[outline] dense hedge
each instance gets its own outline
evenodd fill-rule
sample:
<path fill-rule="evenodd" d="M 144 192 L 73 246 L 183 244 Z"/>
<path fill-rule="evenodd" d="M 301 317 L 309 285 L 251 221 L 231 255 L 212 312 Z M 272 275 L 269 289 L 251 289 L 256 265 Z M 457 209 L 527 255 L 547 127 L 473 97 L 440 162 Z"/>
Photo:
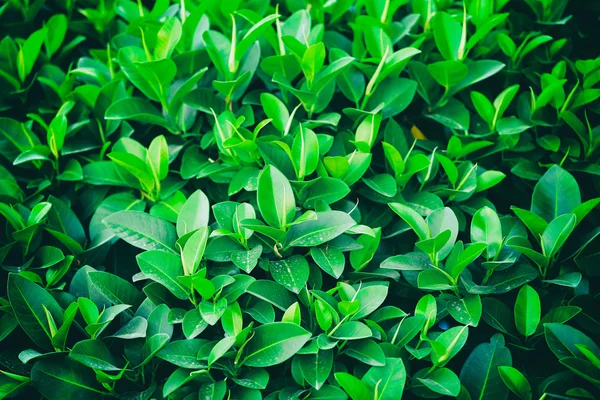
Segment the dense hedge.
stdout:
<path fill-rule="evenodd" d="M 599 277 L 600 109 L 600 2 L 557 0 L 286 0 L 280 3 L 263 0 L 158 0 L 154 2 L 123 0 L 9 0 L 0 7 L 0 313 L 0 398 L 46 399 L 274 399 L 384 400 L 449 396 L 461 399 L 600 399 L 600 319 Z"/>

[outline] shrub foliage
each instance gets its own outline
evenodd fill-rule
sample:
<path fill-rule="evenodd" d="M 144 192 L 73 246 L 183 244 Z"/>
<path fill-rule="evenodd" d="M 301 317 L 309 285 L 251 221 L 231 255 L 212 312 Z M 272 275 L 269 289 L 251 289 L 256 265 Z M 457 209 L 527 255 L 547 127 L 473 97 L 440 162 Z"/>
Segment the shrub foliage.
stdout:
<path fill-rule="evenodd" d="M 219 0 L 97 0 L 9 0 L 0 7 L 0 228 L 0 397 L 63 399 L 277 399 L 384 400 L 449 396 L 461 399 L 600 399 L 599 230 L 600 61 L 598 47 L 600 5 L 593 1 L 541 0 L 286 0 L 282 2 Z"/>

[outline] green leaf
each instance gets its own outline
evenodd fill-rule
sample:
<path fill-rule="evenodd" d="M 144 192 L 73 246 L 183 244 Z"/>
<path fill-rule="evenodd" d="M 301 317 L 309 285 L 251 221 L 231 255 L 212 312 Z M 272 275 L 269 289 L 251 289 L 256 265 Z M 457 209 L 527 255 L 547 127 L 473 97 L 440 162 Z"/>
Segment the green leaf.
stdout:
<path fill-rule="evenodd" d="M 200 388 L 199 395 L 199 400 L 209 400 L 213 399 L 222 400 L 224 399 L 227 392 L 227 388 L 226 381 L 224 380 L 218 382 L 209 384 L 205 384 Z"/>
<path fill-rule="evenodd" d="M 168 145 L 166 140 L 162 134 L 153 139 L 148 148 L 146 162 L 153 174 L 156 182 L 160 182 L 166 178 L 168 173 Z"/>
<path fill-rule="evenodd" d="M 275 322 L 260 326 L 254 330 L 254 335 L 246 347 L 244 362 L 245 365 L 253 367 L 267 367 L 279 364 L 287 360 L 300 350 L 305 343 L 310 339 L 311 334 L 296 324 L 285 322 Z"/>
<path fill-rule="evenodd" d="M 263 18 L 259 21 L 252 24 L 251 27 L 240 41 L 237 46 L 235 56 L 237 60 L 241 60 L 244 55 L 261 35 L 280 15 L 275 14 L 271 14 Z"/>
<path fill-rule="evenodd" d="M 524 285 L 518 293 L 515 305 L 515 324 L 518 331 L 526 337 L 532 335 L 536 331 L 541 318 L 541 307 L 539 295 L 537 293 L 530 285 Z"/>
<path fill-rule="evenodd" d="M 114 356 L 110 352 L 109 348 L 100 340 L 91 339 L 77 342 L 70 351 L 69 357 L 82 364 L 90 368 L 105 371 L 118 371 L 122 368 L 116 366 L 117 362 Z"/>
<path fill-rule="evenodd" d="M 498 95 L 494 101 L 494 105 L 495 111 L 493 121 L 494 126 L 499 119 L 501 119 L 507 109 L 513 100 L 517 93 L 519 89 L 520 85 L 514 85 L 509 87 L 504 90 Z"/>
<path fill-rule="evenodd" d="M 428 269 L 420 272 L 418 276 L 417 285 L 419 289 L 426 290 L 450 290 L 452 287 L 452 283 L 449 279 L 447 275 L 443 274 L 441 271 L 433 269 Z"/>
<path fill-rule="evenodd" d="M 367 186 L 368 186 L 376 192 L 386 197 L 393 197 L 397 194 L 398 186 L 394 177 L 388 174 L 381 174 L 368 178 L 363 178 L 363 180 Z"/>
<path fill-rule="evenodd" d="M 543 282 L 566 287 L 575 288 L 579 285 L 582 279 L 581 273 L 577 272 L 569 272 L 571 273 L 566 273 L 559 276 L 553 279 L 548 280 L 544 280 Z"/>
<path fill-rule="evenodd" d="M 196 377 L 207 374 L 207 370 L 194 371 L 190 371 L 186 369 L 179 368 L 172 373 L 169 377 L 165 383 L 163 387 L 163 396 L 167 397 L 187 383 L 195 379 Z"/>
<path fill-rule="evenodd" d="M 52 333 L 52 329 L 49 324 L 46 312 L 50 314 L 54 323 L 59 326 L 62 324 L 63 316 L 63 311 L 55 299 L 44 289 L 35 283 L 22 276 L 12 273 L 8 274 L 8 284 L 7 291 L 11 306 L 15 316 L 20 326 L 36 345 L 44 349 L 50 350 L 54 348 L 51 343 Z"/>
<path fill-rule="evenodd" d="M 469 63 L 467 76 L 460 82 L 455 85 L 449 90 L 448 94 L 452 95 L 466 88 L 490 77 L 494 75 L 504 68 L 505 64 L 495 60 L 477 60 Z"/>
<path fill-rule="evenodd" d="M 428 65 L 427 68 L 432 77 L 443 87 L 448 88 L 457 84 L 467 77 L 468 73 L 468 68 L 463 64 L 457 61 L 442 61 Z"/>
<path fill-rule="evenodd" d="M 311 247 L 310 254 L 314 261 L 322 270 L 336 279 L 340 277 L 344 270 L 345 262 L 345 258 L 342 252 L 338 249 L 334 247 Z"/>
<path fill-rule="evenodd" d="M 446 268 L 454 279 L 458 278 L 458 277 L 465 268 L 474 261 L 484 252 L 487 247 L 487 243 L 473 243 L 467 247 L 464 251 L 459 251 L 456 259 L 452 258 L 453 259 L 449 258 L 446 263 Z M 461 247 L 459 249 L 463 246 L 458 243 L 456 244 Z"/>
<path fill-rule="evenodd" d="M 168 322 L 169 308 L 166 304 L 160 304 L 151 311 L 147 319 L 148 323 L 147 336 L 150 338 L 161 334 L 165 334 L 171 339 L 174 329 L 173 324 Z M 162 342 L 159 339 L 158 342 Z"/>
<path fill-rule="evenodd" d="M 290 117 L 289 111 L 283 102 L 278 98 L 272 94 L 264 92 L 260 96 L 260 101 L 263 109 L 268 118 L 272 120 L 271 122 L 276 129 L 283 133 Z"/>
<path fill-rule="evenodd" d="M 56 14 L 51 17 L 46 23 L 47 31 L 45 42 L 45 47 L 49 57 L 50 57 L 58 51 L 65 38 L 67 30 L 68 22 L 67 17 L 62 14 Z"/>
<path fill-rule="evenodd" d="M 577 219 L 575 214 L 570 213 L 568 214 L 564 214 L 556 218 L 550 222 L 544 231 L 541 238 L 543 253 L 547 258 L 552 258 L 558 253 L 575 228 Z"/>
<path fill-rule="evenodd" d="M 207 227 L 197 228 L 197 230 L 191 234 L 185 243 L 181 256 L 181 261 L 185 275 L 194 275 L 196 272 L 199 266 L 205 251 L 207 242 L 208 241 L 209 231 Z"/>
<path fill-rule="evenodd" d="M 436 45 L 442 56 L 447 60 L 460 60 L 464 54 L 460 54 L 462 33 L 462 28 L 460 23 L 455 20 L 448 14 L 444 12 L 437 12 L 432 19 L 433 32 Z"/>
<path fill-rule="evenodd" d="M 541 333 L 545 327 L 546 324 L 551 323 L 559 323 L 563 324 L 567 322 L 573 318 L 581 312 L 581 308 L 574 306 L 561 306 L 554 308 L 545 315 L 543 317 L 538 328 L 538 332 L 536 333 Z"/>
<path fill-rule="evenodd" d="M 292 292 L 298 294 L 305 286 L 308 280 L 310 271 L 308 263 L 304 257 L 300 255 L 295 255 L 286 259 L 275 261 L 271 261 L 269 264 L 269 269 L 274 280 Z"/>
<path fill-rule="evenodd" d="M 262 390 L 266 389 L 267 385 L 269 381 L 269 373 L 264 369 L 257 368 L 253 368 L 247 370 L 241 377 L 237 378 L 233 378 L 233 381 L 239 385 L 247 388 L 254 389 Z"/>
<path fill-rule="evenodd" d="M 425 222 L 418 213 L 411 208 L 405 205 L 398 203 L 390 203 L 389 205 L 392 210 L 402 218 L 415 232 L 419 238 L 419 239 L 424 240 L 429 237 L 428 228 Z"/>
<path fill-rule="evenodd" d="M 208 327 L 208 323 L 203 320 L 198 310 L 194 308 L 186 313 L 182 322 L 182 329 L 185 336 L 188 340 L 192 339 L 196 337 L 200 334 Z"/>
<path fill-rule="evenodd" d="M 32 33 L 24 42 L 18 51 L 17 59 L 15 59 L 19 78 L 20 78 L 21 82 L 25 82 L 25 80 L 32 71 L 39 54 L 42 45 L 46 39 L 47 35 L 47 28 L 42 28 Z"/>
<path fill-rule="evenodd" d="M 361 381 L 357 378 L 350 374 L 343 372 L 338 372 L 334 374 L 335 378 L 338 383 L 348 394 L 352 400 L 371 400 L 372 396 L 371 392 L 365 383 Z"/>
<path fill-rule="evenodd" d="M 296 212 L 295 205 L 295 198 L 290 184 L 286 177 L 277 169 L 269 164 L 260 174 L 258 180 L 258 185 L 257 196 L 259 209 L 265 221 L 272 227 L 281 229 L 285 227 L 293 221 Z"/>
<path fill-rule="evenodd" d="M 548 226 L 548 222 L 547 222 L 541 217 L 537 215 L 530 211 L 524 210 L 514 206 L 510 208 L 533 234 L 536 240 L 539 240 Z"/>
<path fill-rule="evenodd" d="M 155 250 L 150 250 L 137 255 L 136 259 L 143 274 L 150 279 L 162 285 L 178 298 L 184 300 L 188 298 L 189 294 L 187 289 L 180 281 L 178 277 L 183 275 L 183 266 L 180 257 L 163 251 Z"/>
<path fill-rule="evenodd" d="M 101 297 L 110 303 L 117 305 L 129 305 L 136 307 L 142 302 L 143 297 L 136 287 L 127 281 L 119 277 L 106 272 L 92 271 L 88 273 L 89 282 Z M 126 311 L 131 317 L 134 314 L 129 310 Z"/>
<path fill-rule="evenodd" d="M 480 296 L 476 294 L 470 294 L 461 299 L 454 299 L 448 302 L 447 309 L 451 316 L 458 322 L 467 325 L 477 327 L 482 315 L 482 305 Z"/>
<path fill-rule="evenodd" d="M 294 323 L 298 325 L 301 325 L 301 312 L 300 307 L 298 302 L 296 302 L 286 310 L 282 318 L 282 322 L 290 322 Z"/>
<path fill-rule="evenodd" d="M 307 48 L 302 57 L 301 64 L 302 69 L 307 80 L 311 85 L 314 80 L 318 72 L 322 69 L 325 59 L 326 55 L 325 46 L 322 41 Z"/>
<path fill-rule="evenodd" d="M 378 309 L 384 302 L 388 294 L 388 288 L 387 284 L 375 284 L 359 289 L 354 297 L 354 300 L 359 302 L 360 306 L 357 311 L 352 317 L 353 320 L 362 319 Z"/>
<path fill-rule="evenodd" d="M 153 175 L 147 162 L 143 159 L 134 154 L 123 151 L 113 151 L 108 156 L 116 165 L 118 167 L 124 169 L 136 178 L 138 179 L 143 189 L 150 191 L 154 189 L 157 182 Z"/>
<path fill-rule="evenodd" d="M 284 248 L 291 247 L 314 247 L 334 239 L 345 232 L 357 223 L 349 215 L 340 211 L 325 211 L 323 212 L 317 212 L 317 219 L 305 222 L 292 226 L 286 236 L 284 243 Z"/>
<path fill-rule="evenodd" d="M 232 252 L 231 257 L 234 264 L 247 273 L 251 273 L 256 266 L 262 253 L 263 249 L 261 245 L 258 245 L 250 250 L 243 250 Z"/>
<path fill-rule="evenodd" d="M 145 338 L 148 324 L 146 319 L 140 316 L 135 316 L 137 317 L 132 318 L 128 323 L 123 326 L 115 333 L 111 337 L 123 339 L 130 339 Z"/>
<path fill-rule="evenodd" d="M 154 58 L 159 59 L 170 58 L 182 35 L 182 25 L 178 18 L 171 17 L 173 18 L 168 18 L 159 31 L 156 37 L 156 45 L 154 51 Z"/>
<path fill-rule="evenodd" d="M 565 366 L 571 371 L 587 380 L 592 383 L 596 385 L 600 384 L 600 375 L 598 372 L 599 369 L 597 364 L 573 357 L 567 357 L 560 360 L 560 363 Z"/>
<path fill-rule="evenodd" d="M 581 346 L 585 346 L 594 354 L 598 357 L 600 356 L 600 349 L 592 339 L 577 329 L 561 323 L 545 323 L 544 328 L 545 337 L 549 348 L 556 356 L 559 360 L 568 357 L 574 357 L 582 359 L 587 359 L 581 350 Z"/>
<path fill-rule="evenodd" d="M 355 271 L 360 271 L 367 267 L 373 258 L 381 240 L 381 228 L 374 228 L 374 235 L 370 234 L 363 234 L 357 239 L 357 243 L 361 245 L 361 249 L 354 250 L 350 252 L 350 263 Z"/>
<path fill-rule="evenodd" d="M 432 356 L 432 362 L 437 366 L 445 366 L 463 347 L 466 344 L 468 336 L 468 326 L 458 326 L 449 329 L 438 336 L 432 344 L 433 349 Z"/>
<path fill-rule="evenodd" d="M 89 323 L 86 328 L 86 332 L 97 337 L 103 332 L 111 321 L 112 321 L 122 312 L 129 310 L 131 306 L 129 305 L 119 304 L 114 306 L 104 309 L 100 315 L 96 319 Z"/>
<path fill-rule="evenodd" d="M 490 343 L 483 343 L 478 345 L 471 353 L 465 362 L 461 370 L 460 377 L 461 384 L 465 387 L 472 398 L 483 399 L 506 399 L 508 390 L 502 383 L 498 368 L 502 366 L 512 366 L 512 358 L 509 349 L 504 346 L 504 339 L 500 334 L 496 334 L 492 338 Z"/>
<path fill-rule="evenodd" d="M 422 315 L 411 317 L 404 319 L 393 328 L 391 332 L 392 343 L 394 343 L 401 347 L 405 346 L 408 343 L 422 330 L 424 326 L 427 321 L 426 317 Z"/>
<path fill-rule="evenodd" d="M 506 174 L 502 172 L 498 171 L 485 171 L 477 175 L 477 187 L 476 192 L 480 192 L 491 188 L 497 185 L 506 178 Z"/>
<path fill-rule="evenodd" d="M 450 234 L 449 238 L 439 250 L 438 258 L 443 259 L 449 254 L 453 247 L 457 237 L 459 228 L 458 227 L 458 221 L 454 212 L 450 208 L 446 207 L 444 208 L 438 209 L 433 212 L 427 217 L 426 221 L 429 238 L 434 238 L 443 232 L 449 230 Z"/>
<path fill-rule="evenodd" d="M 457 100 L 451 99 L 447 104 L 435 110 L 434 113 L 426 115 L 426 117 L 430 118 L 451 129 L 454 129 L 466 131 L 469 129 L 470 121 L 470 115 L 464 104 Z M 486 147 L 485 143 L 481 142 L 477 144 Z"/>
<path fill-rule="evenodd" d="M 531 388 L 529 383 L 525 377 L 520 371 L 515 368 L 508 366 L 502 366 L 498 368 L 498 371 L 504 384 L 517 396 L 522 400 L 532 400 L 532 393 Z"/>
<path fill-rule="evenodd" d="M 181 237 L 188 233 L 204 227 L 208 226 L 210 206 L 208 199 L 204 193 L 200 190 L 197 190 L 189 196 L 179 212 L 177 220 L 177 235 Z"/>
<path fill-rule="evenodd" d="M 103 391 L 97 382 L 94 374 L 91 369 L 82 368 L 80 364 L 66 358 L 60 360 L 44 359 L 37 361 L 31 371 L 31 376 L 32 382 L 37 390 L 45 397 L 50 400 L 59 400 L 67 398 L 74 399 L 79 398 L 84 399 L 99 399 L 104 397 L 107 393 Z"/>
<path fill-rule="evenodd" d="M 154 106 L 145 99 L 132 97 L 133 98 L 124 98 L 110 105 L 110 107 L 106 110 L 105 119 L 110 120 L 122 121 L 123 120 L 130 120 L 147 124 L 151 124 L 160 126 L 172 132 L 176 132 L 176 128 L 168 121 L 163 116 Z"/>
<path fill-rule="evenodd" d="M 356 144 L 360 151 L 369 152 L 373 146 L 377 138 L 378 133 L 382 118 L 382 113 L 377 113 L 375 114 L 371 114 L 366 117 L 357 128 L 355 139 Z"/>
<path fill-rule="evenodd" d="M 246 293 L 250 293 L 258 298 L 271 304 L 283 311 L 286 311 L 295 301 L 294 296 L 279 283 L 267 280 L 256 280 L 249 285 L 246 289 Z"/>
<path fill-rule="evenodd" d="M 119 49 L 118 56 L 118 61 L 122 70 L 130 81 L 134 85 L 149 99 L 153 101 L 159 102 L 166 107 L 166 97 L 168 93 L 170 84 L 177 74 L 177 64 L 172 60 L 167 58 L 156 60 L 152 60 L 150 53 L 137 46 L 124 46 Z"/>
<path fill-rule="evenodd" d="M 495 257 L 501 246 L 503 241 L 501 221 L 496 212 L 490 208 L 486 206 L 476 212 L 471 222 L 471 241 L 475 243 L 478 242 L 487 243 L 486 258 L 489 259 Z"/>
<path fill-rule="evenodd" d="M 48 199 L 48 202 L 53 206 L 47 211 L 48 223 L 55 231 L 70 237 L 74 241 L 83 246 L 86 241 L 86 236 L 82 224 L 73 210 L 62 200 L 51 195 Z M 42 218 L 43 212 L 37 215 L 36 219 Z M 35 211 L 35 207 L 31 212 Z"/>
<path fill-rule="evenodd" d="M 300 124 L 300 129 L 294 139 L 292 147 L 292 159 L 296 172 L 296 176 L 301 180 L 308 175 L 312 174 L 318 166 L 319 144 L 316 134 L 312 130 L 305 128 Z"/>
<path fill-rule="evenodd" d="M 217 301 L 213 301 L 205 300 L 201 302 L 198 308 L 203 320 L 210 325 L 214 325 L 218 322 L 221 317 L 225 312 L 227 307 L 227 299 L 222 298 Z"/>
<path fill-rule="evenodd" d="M 65 349 L 66 345 L 66 341 L 73 322 L 74 322 L 77 312 L 79 308 L 78 303 L 74 302 L 69 305 L 65 311 L 63 317 L 63 323 L 54 335 L 51 340 L 52 344 L 55 348 L 61 349 Z M 1 321 L 0 325 L 2 325 Z M 1 332 L 0 335 L 1 338 Z"/>
<path fill-rule="evenodd" d="M 136 247 L 147 250 L 160 250 L 175 253 L 174 249 L 176 238 L 176 231 L 174 226 L 168 222 L 140 211 L 120 211 L 105 218 L 103 222 L 115 235 Z"/>
<path fill-rule="evenodd" d="M 433 392 L 452 397 L 458 396 L 461 387 L 461 383 L 455 373 L 446 368 L 440 368 L 427 375 L 426 378 L 417 378 L 421 383 Z"/>
<path fill-rule="evenodd" d="M 374 341 L 370 339 L 365 339 L 361 340 L 348 342 L 348 347 L 345 353 L 349 356 L 354 358 L 368 365 L 375 366 L 385 366 L 386 364 L 385 354 L 379 345 Z"/>
<path fill-rule="evenodd" d="M 437 311 L 437 307 L 435 299 L 431 294 L 427 294 L 419 299 L 415 308 L 415 316 L 421 316 L 425 317 L 425 331 L 432 327 L 436 321 Z"/>
<path fill-rule="evenodd" d="M 149 337 L 144 344 L 142 350 L 142 358 L 143 360 L 139 366 L 143 366 L 149 363 L 160 350 L 169 342 L 170 338 L 169 334 L 163 333 L 158 333 Z"/>
<path fill-rule="evenodd" d="M 307 383 L 317 390 L 319 390 L 323 386 L 330 374 L 333 364 L 333 350 L 321 350 L 314 354 L 297 355 L 299 367 L 303 377 Z"/>
<path fill-rule="evenodd" d="M 349 321 L 341 324 L 335 332 L 330 332 L 329 336 L 335 339 L 342 340 L 356 340 L 368 338 L 372 336 L 372 332 L 368 326 L 360 322 L 356 321 Z"/>
<path fill-rule="evenodd" d="M 564 214 L 572 212 L 575 208 L 581 204 L 581 197 L 579 187 L 574 177 L 558 165 L 553 165 L 538 182 L 534 188 L 532 200 L 531 211 L 549 222 Z"/>

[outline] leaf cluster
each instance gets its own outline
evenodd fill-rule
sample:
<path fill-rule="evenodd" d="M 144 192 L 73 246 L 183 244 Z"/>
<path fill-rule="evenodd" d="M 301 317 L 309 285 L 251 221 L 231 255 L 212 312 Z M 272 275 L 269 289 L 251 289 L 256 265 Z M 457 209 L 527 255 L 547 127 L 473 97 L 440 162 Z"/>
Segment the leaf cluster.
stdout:
<path fill-rule="evenodd" d="M 561 0 L 287 0 L 283 1 L 143 0 L 8 0 L 0 8 L 0 298 L 0 398 L 68 399 L 389 400 L 403 398 L 509 399 L 600 399 L 599 211 L 600 195 L 600 72 L 598 3 Z"/>

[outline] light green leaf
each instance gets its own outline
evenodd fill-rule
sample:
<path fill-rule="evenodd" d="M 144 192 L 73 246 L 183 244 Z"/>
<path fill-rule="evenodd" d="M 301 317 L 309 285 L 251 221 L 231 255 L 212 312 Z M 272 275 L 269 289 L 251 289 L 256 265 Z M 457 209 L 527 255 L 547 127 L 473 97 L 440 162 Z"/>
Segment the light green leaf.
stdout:
<path fill-rule="evenodd" d="M 524 285 L 519 291 L 516 301 L 514 310 L 515 314 L 515 324 L 519 332 L 526 337 L 532 335 L 536 331 L 541 318 L 541 307 L 539 295 L 537 293 L 530 285 Z"/>
<path fill-rule="evenodd" d="M 531 388 L 529 383 L 525 377 L 520 371 L 515 368 L 508 366 L 499 366 L 498 371 L 504 384 L 517 396 L 522 400 L 532 400 L 532 393 Z"/>
<path fill-rule="evenodd" d="M 259 209 L 265 221 L 272 227 L 281 229 L 293 221 L 296 212 L 295 205 L 295 198 L 290 184 L 286 177 L 277 169 L 273 166 L 269 165 L 260 174 L 258 180 L 258 185 L 257 196 Z"/>
<path fill-rule="evenodd" d="M 290 358 L 301 349 L 304 344 L 310 339 L 311 335 L 308 331 L 295 324 L 286 322 L 275 322 L 260 326 L 254 330 L 254 335 L 246 347 L 244 364 L 253 367 L 267 367 L 279 364 Z"/>

